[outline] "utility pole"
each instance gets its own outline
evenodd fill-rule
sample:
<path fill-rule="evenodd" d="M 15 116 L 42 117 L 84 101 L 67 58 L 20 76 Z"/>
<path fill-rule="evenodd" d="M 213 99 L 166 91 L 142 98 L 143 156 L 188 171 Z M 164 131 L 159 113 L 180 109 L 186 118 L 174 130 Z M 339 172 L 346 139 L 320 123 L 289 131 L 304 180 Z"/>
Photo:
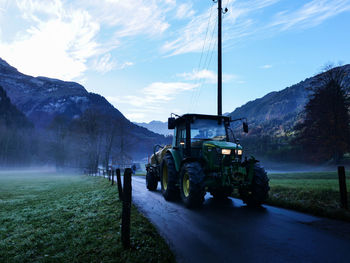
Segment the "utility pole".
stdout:
<path fill-rule="evenodd" d="M 222 0 L 217 0 L 218 2 L 218 96 L 218 115 L 221 116 L 222 114 Z"/>

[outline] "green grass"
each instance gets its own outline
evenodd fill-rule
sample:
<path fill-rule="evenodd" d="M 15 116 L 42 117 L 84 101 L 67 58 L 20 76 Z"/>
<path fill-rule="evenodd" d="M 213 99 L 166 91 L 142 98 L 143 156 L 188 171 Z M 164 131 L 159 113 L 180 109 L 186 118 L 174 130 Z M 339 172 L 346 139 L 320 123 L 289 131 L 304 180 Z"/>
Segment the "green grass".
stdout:
<path fill-rule="evenodd" d="M 122 249 L 120 230 L 122 202 L 118 201 L 117 187 L 111 187 L 109 181 L 102 178 L 73 175 L 17 173 L 0 173 L 0 262 L 175 262 L 174 256 L 164 241 L 159 235 L 154 227 L 133 206 L 131 213 L 131 242 L 132 248 L 128 250 Z"/>
<path fill-rule="evenodd" d="M 274 174 L 269 174 L 270 182 L 270 193 L 267 202 L 269 204 L 282 207 L 294 209 L 300 211 L 309 213 L 320 216 L 350 221 L 350 210 L 341 209 L 339 189 L 338 176 L 336 172 L 325 172 L 313 173 L 296 173 Z M 350 178 L 347 173 L 347 190 L 350 192 Z M 348 194 L 348 202 L 350 206 L 350 193 Z"/>

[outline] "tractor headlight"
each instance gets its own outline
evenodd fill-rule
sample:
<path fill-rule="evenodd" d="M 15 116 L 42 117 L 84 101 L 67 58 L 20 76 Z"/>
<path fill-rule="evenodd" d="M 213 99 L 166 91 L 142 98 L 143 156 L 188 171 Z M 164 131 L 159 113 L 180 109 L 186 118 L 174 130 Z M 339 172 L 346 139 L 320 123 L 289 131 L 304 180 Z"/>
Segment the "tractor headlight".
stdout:
<path fill-rule="evenodd" d="M 243 154 L 243 151 L 240 149 L 236 150 L 238 149 L 235 150 L 236 155 L 240 155 L 239 156 Z"/>
<path fill-rule="evenodd" d="M 231 149 L 222 149 L 221 153 L 224 155 L 230 155 L 231 153 Z"/>

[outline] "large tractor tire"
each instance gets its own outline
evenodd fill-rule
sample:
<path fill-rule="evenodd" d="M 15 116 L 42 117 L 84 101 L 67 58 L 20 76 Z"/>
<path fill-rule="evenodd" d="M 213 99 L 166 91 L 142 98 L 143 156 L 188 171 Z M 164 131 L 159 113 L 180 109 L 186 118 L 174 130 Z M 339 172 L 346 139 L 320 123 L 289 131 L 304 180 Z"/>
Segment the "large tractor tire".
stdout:
<path fill-rule="evenodd" d="M 146 185 L 147 189 L 151 191 L 155 191 L 157 189 L 158 183 L 158 179 L 156 174 L 155 171 L 151 170 L 149 170 L 146 175 Z"/>
<path fill-rule="evenodd" d="M 250 191 L 240 189 L 239 192 L 243 202 L 252 207 L 256 207 L 260 206 L 263 202 L 265 202 L 268 197 L 268 193 L 270 189 L 269 184 L 269 180 L 266 172 L 263 168 L 256 165 L 254 167 L 254 175 Z"/>
<path fill-rule="evenodd" d="M 170 153 L 166 153 L 162 161 L 160 171 L 161 190 L 165 200 L 170 201 L 176 200 L 178 198 L 179 192 L 177 184 L 177 174 L 174 160 L 171 154 Z"/>
<path fill-rule="evenodd" d="M 187 208 L 195 208 L 201 206 L 204 200 L 205 191 L 203 185 L 203 180 L 205 175 L 202 167 L 200 163 L 196 162 L 190 162 L 184 164 L 181 169 L 180 174 L 180 192 L 181 198 Z"/>

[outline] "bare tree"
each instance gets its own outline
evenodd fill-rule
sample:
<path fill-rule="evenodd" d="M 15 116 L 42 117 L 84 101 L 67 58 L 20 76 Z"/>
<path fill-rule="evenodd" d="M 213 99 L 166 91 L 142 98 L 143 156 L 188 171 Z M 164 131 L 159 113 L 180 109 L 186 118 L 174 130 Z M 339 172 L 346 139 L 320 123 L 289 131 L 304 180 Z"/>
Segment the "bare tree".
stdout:
<path fill-rule="evenodd" d="M 107 118 L 104 122 L 103 131 L 103 141 L 104 143 L 102 149 L 103 147 L 103 164 L 104 164 L 106 171 L 108 168 L 110 159 L 113 145 L 114 145 L 116 133 L 118 125 L 117 121 L 115 119 L 111 118 Z"/>
<path fill-rule="evenodd" d="M 86 165 L 89 170 L 93 173 L 97 172 L 98 165 L 100 157 L 101 143 L 101 130 L 100 121 L 101 115 L 96 110 L 92 109 L 87 109 L 83 114 L 77 122 L 77 126 L 80 138 L 80 142 L 81 142 L 80 146 L 82 150 L 86 157 Z"/>

